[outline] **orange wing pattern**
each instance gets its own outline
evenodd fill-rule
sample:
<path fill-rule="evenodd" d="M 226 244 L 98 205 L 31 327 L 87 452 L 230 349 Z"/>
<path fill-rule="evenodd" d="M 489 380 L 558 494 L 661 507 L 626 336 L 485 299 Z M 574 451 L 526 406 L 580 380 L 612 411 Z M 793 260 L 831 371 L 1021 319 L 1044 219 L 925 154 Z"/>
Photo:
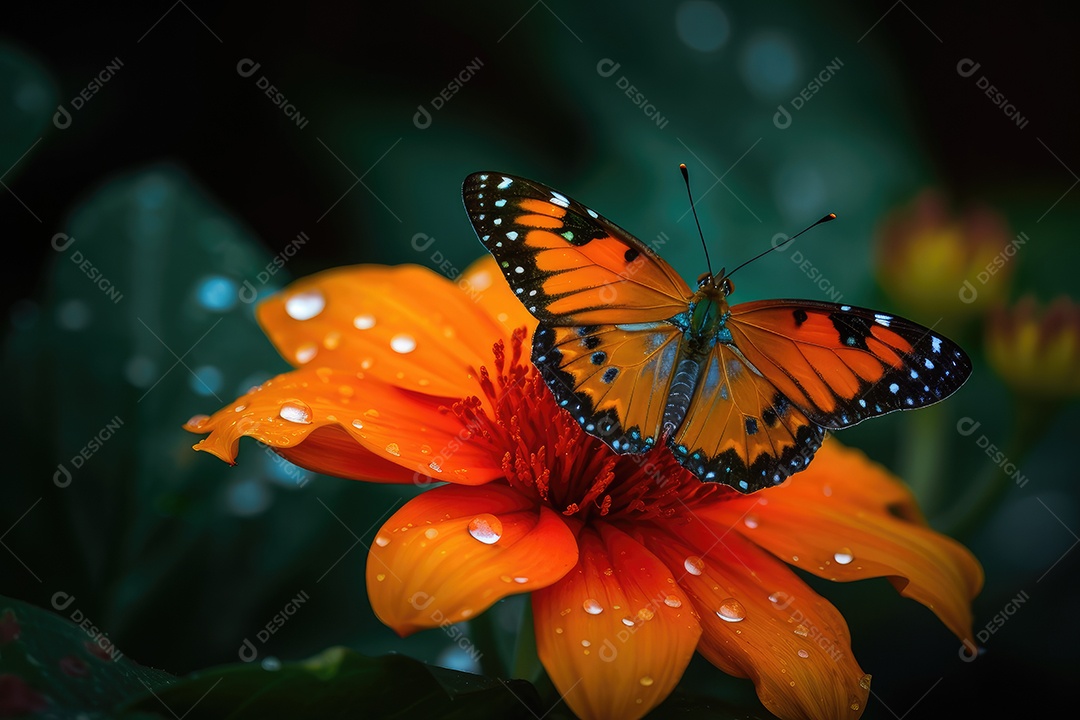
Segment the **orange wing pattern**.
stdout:
<path fill-rule="evenodd" d="M 926 406 L 949 396 L 963 384 L 971 372 L 971 362 L 959 346 L 930 329 L 905 319 L 864 308 L 803 300 L 770 300 L 734 305 L 728 324 L 735 345 L 760 372 L 812 421 L 829 429 L 841 429 L 889 412 Z"/>
<path fill-rule="evenodd" d="M 681 277 L 647 245 L 590 209 L 544 185 L 520 177 L 492 172 L 470 174 L 463 184 L 463 201 L 482 244 L 494 255 L 512 289 L 532 315 L 544 323 L 558 326 L 647 323 L 663 321 L 685 310 L 691 291 Z"/>
<path fill-rule="evenodd" d="M 804 300 L 773 300 L 727 306 L 731 286 L 724 277 L 707 277 L 696 294 L 650 247 L 587 207 L 540 183 L 501 173 L 483 172 L 467 177 L 462 198 L 478 236 L 499 263 L 514 293 L 539 323 L 534 335 L 532 360 L 558 401 L 589 432 L 618 453 L 643 453 L 665 441 L 681 464 L 705 481 L 725 483 L 745 493 L 774 485 L 807 466 L 828 430 L 844 428 L 876 415 L 933 404 L 959 389 L 971 372 L 970 360 L 957 345 L 919 324 L 869 309 Z"/>

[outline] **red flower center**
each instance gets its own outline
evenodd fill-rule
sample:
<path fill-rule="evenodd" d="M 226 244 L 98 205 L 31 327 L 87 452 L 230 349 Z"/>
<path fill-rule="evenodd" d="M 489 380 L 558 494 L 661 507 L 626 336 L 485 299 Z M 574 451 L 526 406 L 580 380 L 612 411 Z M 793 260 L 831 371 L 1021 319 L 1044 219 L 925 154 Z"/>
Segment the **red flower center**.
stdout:
<path fill-rule="evenodd" d="M 585 433 L 568 412 L 560 408 L 532 364 L 522 363 L 525 328 L 513 332 L 509 358 L 503 340 L 493 345 L 495 376 L 485 367 L 479 368 L 479 383 L 495 416 L 488 415 L 479 396 L 469 397 L 444 410 L 455 414 L 461 421 L 470 440 L 489 443 L 494 452 L 503 452 L 502 467 L 508 485 L 563 514 L 584 521 L 600 516 L 613 521 L 625 516 L 636 522 L 651 516 L 674 517 L 706 496 L 718 497 L 730 491 L 726 486 L 704 485 L 678 463 L 665 446 L 641 455 L 617 455 L 603 442 Z"/>

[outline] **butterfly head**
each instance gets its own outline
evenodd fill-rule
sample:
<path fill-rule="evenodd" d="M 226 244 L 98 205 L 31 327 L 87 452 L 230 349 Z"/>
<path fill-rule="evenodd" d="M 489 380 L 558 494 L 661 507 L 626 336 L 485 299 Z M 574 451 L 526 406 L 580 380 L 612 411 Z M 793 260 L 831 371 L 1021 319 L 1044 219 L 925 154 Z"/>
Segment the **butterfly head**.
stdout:
<path fill-rule="evenodd" d="M 702 290 L 709 288 L 720 293 L 724 297 L 730 296 L 734 291 L 734 285 L 730 278 L 726 276 L 726 270 L 722 268 L 719 273 L 713 274 L 709 272 L 702 273 L 698 279 L 698 287 Z"/>

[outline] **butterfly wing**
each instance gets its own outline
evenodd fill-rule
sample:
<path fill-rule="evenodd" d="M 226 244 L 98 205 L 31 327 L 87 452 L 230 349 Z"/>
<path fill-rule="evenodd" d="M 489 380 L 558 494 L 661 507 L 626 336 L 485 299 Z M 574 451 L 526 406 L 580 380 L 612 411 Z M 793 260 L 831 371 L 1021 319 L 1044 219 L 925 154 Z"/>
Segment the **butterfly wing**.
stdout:
<path fill-rule="evenodd" d="M 496 258 L 514 292 L 531 314 L 547 326 L 631 325 L 664 321 L 686 310 L 691 291 L 679 275 L 647 245 L 591 209 L 542 184 L 515 176 L 490 171 L 468 175 L 462 188 L 466 211 L 482 243 Z"/>
<path fill-rule="evenodd" d="M 618 453 L 644 452 L 657 443 L 682 331 L 668 320 L 686 311 L 692 292 L 678 274 L 647 245 L 591 209 L 545 185 L 516 176 L 492 172 L 470 174 L 463 184 L 463 202 L 479 238 L 499 263 L 514 294 L 540 322 L 534 335 L 532 359 L 561 406 L 568 410 L 587 432 L 601 439 Z"/>
<path fill-rule="evenodd" d="M 669 442 L 676 459 L 703 481 L 725 483 L 745 493 L 780 483 L 790 475 L 805 468 L 823 440 L 826 431 L 794 405 L 733 346 L 718 343 L 709 354 L 683 423 Z"/>
<path fill-rule="evenodd" d="M 803 300 L 768 300 L 735 305 L 727 322 L 735 345 L 769 382 L 811 421 L 830 429 L 842 429 L 887 412 L 922 407 L 939 401 L 955 392 L 971 373 L 971 361 L 959 346 L 930 329 L 905 319 L 864 308 Z"/>

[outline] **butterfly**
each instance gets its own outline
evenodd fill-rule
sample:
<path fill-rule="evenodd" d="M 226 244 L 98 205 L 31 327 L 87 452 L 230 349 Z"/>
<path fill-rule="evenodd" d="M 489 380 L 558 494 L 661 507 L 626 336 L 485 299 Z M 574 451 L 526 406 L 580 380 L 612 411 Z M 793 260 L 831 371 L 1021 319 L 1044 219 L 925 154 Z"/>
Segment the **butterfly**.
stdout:
<path fill-rule="evenodd" d="M 463 203 L 479 239 L 497 261 L 515 295 L 539 323 L 533 335 L 532 361 L 560 405 L 571 413 L 585 431 L 603 441 L 617 454 L 645 453 L 666 443 L 678 461 L 702 481 L 723 483 L 745 493 L 779 484 L 809 464 L 826 434 L 890 412 L 926 406 L 953 394 L 971 374 L 970 360 L 959 346 L 931 329 L 897 316 L 859 307 L 810 300 L 778 299 L 728 305 L 735 286 L 725 272 L 702 274 L 695 291 L 648 245 L 586 206 L 541 183 L 504 173 L 480 172 L 469 175 L 463 183 Z"/>

